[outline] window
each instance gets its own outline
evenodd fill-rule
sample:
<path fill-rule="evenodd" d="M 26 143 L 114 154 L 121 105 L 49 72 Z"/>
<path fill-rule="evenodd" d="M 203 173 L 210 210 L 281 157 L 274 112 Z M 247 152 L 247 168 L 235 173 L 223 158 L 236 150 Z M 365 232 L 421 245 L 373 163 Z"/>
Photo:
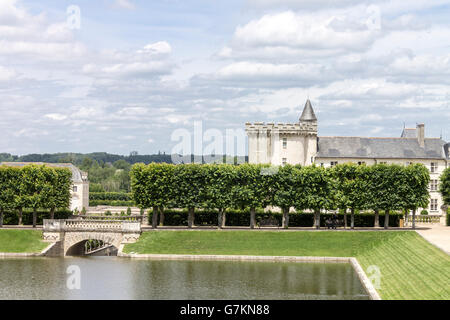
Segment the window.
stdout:
<path fill-rule="evenodd" d="M 437 191 L 438 189 L 438 180 L 431 180 L 430 183 L 430 191 Z"/>
<path fill-rule="evenodd" d="M 404 164 L 407 166 L 411 165 L 413 163 L 408 161 Z"/>
<path fill-rule="evenodd" d="M 73 186 L 73 192 L 77 192 L 77 186 Z"/>
<path fill-rule="evenodd" d="M 365 161 L 360 161 L 359 160 L 358 165 L 365 165 Z"/>
<path fill-rule="evenodd" d="M 287 147 L 287 138 L 283 138 L 283 149 L 286 149 Z"/>
<path fill-rule="evenodd" d="M 338 161 L 331 161 L 330 163 L 331 167 L 333 167 L 337 165 L 338 163 Z"/>
<path fill-rule="evenodd" d="M 430 166 L 430 172 L 433 173 L 437 172 L 437 163 L 433 162 L 432 162 Z"/>
<path fill-rule="evenodd" d="M 324 167 L 324 163 L 320 163 L 320 166 L 323 167 Z"/>
<path fill-rule="evenodd" d="M 387 162 L 385 161 L 380 161 L 379 164 L 387 164 Z"/>
<path fill-rule="evenodd" d="M 287 158 L 282 158 L 282 164 L 283 166 L 287 164 Z"/>
<path fill-rule="evenodd" d="M 430 210 L 433 211 L 437 211 L 438 209 L 437 199 L 431 199 Z"/>

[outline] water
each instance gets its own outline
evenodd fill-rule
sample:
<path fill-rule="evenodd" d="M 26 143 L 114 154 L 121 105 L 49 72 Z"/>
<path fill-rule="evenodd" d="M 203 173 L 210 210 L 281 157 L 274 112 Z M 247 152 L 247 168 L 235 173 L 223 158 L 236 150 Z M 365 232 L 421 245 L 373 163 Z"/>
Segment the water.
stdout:
<path fill-rule="evenodd" d="M 61 258 L 0 259 L 0 299 L 197 299 L 201 300 L 214 299 L 277 299 L 281 300 L 294 299 L 369 299 L 351 265 L 347 264 L 292 263 L 270 262 L 202 261 L 170 261 L 134 260 L 115 257 L 67 257 Z M 70 265 L 79 266 L 81 274 L 81 289 L 67 289 L 67 279 L 72 275 L 65 272 Z"/>

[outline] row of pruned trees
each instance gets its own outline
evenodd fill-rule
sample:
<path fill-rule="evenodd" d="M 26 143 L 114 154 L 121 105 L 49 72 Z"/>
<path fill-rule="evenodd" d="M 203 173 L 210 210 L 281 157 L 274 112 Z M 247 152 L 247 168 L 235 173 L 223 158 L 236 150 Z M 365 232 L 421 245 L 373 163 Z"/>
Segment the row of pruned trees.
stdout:
<path fill-rule="evenodd" d="M 70 169 L 66 168 L 56 168 L 34 165 L 27 165 L 22 167 L 16 167 L 0 166 L 0 228 L 3 224 L 3 216 L 5 211 L 18 210 L 19 216 L 19 225 L 22 224 L 22 214 L 24 208 L 28 208 L 33 209 L 33 227 L 36 227 L 37 213 L 37 209 L 49 209 L 51 218 L 53 219 L 56 208 L 69 208 L 71 196 L 70 193 L 72 173 Z"/>
<path fill-rule="evenodd" d="M 320 228 L 320 210 L 343 210 L 347 219 L 346 212 L 350 211 L 351 227 L 354 228 L 354 215 L 356 210 L 373 210 L 375 214 L 375 227 L 379 226 L 378 216 L 381 209 L 385 212 L 385 229 L 389 223 L 389 210 L 412 210 L 414 216 L 418 208 L 427 206 L 429 201 L 428 184 L 430 179 L 428 170 L 421 164 L 406 166 L 381 164 L 372 166 L 360 166 L 352 164 L 344 164 L 329 168 L 310 166 L 296 166 L 288 165 L 277 167 L 266 165 L 244 164 L 240 165 L 214 164 L 201 165 L 197 164 L 176 165 L 166 164 L 135 164 L 131 171 L 132 194 L 136 204 L 143 208 L 153 208 L 153 228 L 157 225 L 158 214 L 163 215 L 163 208 L 188 208 L 188 227 L 193 225 L 195 208 L 219 209 L 219 227 L 225 226 L 226 208 L 250 208 L 250 227 L 255 228 L 255 209 L 270 206 L 280 207 L 283 213 L 282 226 L 287 229 L 289 222 L 289 210 L 293 207 L 297 210 L 312 210 L 314 214 L 314 227 Z"/>

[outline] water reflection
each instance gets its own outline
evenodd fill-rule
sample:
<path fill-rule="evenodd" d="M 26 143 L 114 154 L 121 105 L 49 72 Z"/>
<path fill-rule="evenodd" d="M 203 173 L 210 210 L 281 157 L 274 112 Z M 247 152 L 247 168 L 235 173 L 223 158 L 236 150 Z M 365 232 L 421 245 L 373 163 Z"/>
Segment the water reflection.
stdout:
<path fill-rule="evenodd" d="M 64 258 L 0 259 L 0 299 L 212 299 L 369 299 L 350 264 L 285 263 L 275 262 L 190 261 L 160 261 L 123 259 L 115 257 L 71 257 Z M 66 271 L 69 265 L 78 265 L 81 271 L 81 290 L 69 290 L 66 285 L 68 275 Z"/>

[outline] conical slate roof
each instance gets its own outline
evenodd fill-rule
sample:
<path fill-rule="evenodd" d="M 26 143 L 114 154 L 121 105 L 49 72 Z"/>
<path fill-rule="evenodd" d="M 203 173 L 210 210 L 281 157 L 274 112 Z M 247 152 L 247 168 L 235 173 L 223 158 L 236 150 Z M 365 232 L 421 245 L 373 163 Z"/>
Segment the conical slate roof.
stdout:
<path fill-rule="evenodd" d="M 300 121 L 317 121 L 314 111 L 311 104 L 310 100 L 308 99 L 306 102 L 304 109 L 300 118 Z"/>

